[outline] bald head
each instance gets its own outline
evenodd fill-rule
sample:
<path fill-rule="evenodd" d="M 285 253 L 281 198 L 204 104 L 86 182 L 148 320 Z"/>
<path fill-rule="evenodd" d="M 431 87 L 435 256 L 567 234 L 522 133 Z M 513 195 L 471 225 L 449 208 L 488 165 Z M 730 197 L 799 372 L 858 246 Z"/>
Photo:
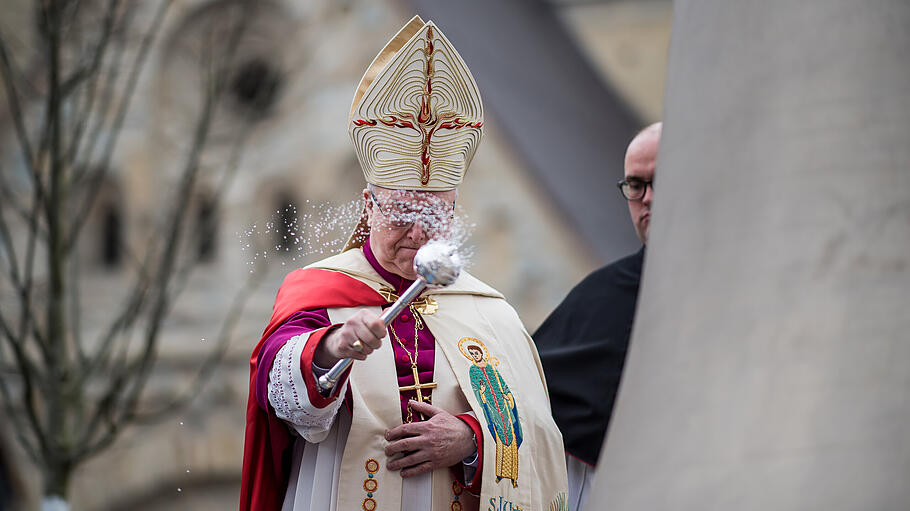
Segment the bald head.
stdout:
<path fill-rule="evenodd" d="M 655 161 L 657 154 L 662 128 L 662 122 L 657 122 L 642 129 L 631 141 L 627 149 L 625 157 L 625 166 L 627 175 L 630 162 L 640 159 L 647 159 Z"/>
<path fill-rule="evenodd" d="M 624 165 L 624 177 L 627 182 L 646 187 L 642 199 L 628 201 L 629 210 L 636 231 L 643 244 L 647 244 L 650 221 L 650 210 L 653 192 L 653 186 L 646 186 L 653 181 L 657 162 L 658 149 L 662 128 L 662 122 L 657 122 L 645 128 L 634 137 L 627 148 Z"/>

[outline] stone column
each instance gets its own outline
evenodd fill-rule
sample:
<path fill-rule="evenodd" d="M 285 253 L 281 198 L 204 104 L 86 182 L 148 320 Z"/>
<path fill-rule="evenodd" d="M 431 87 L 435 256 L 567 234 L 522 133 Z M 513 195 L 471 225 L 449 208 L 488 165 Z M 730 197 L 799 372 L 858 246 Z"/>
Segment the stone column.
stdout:
<path fill-rule="evenodd" d="M 587 510 L 910 510 L 910 2 L 906 0 L 771 0 L 752 2 L 721 0 L 677 0 L 675 11 L 655 203 L 641 298 L 620 395 Z"/>

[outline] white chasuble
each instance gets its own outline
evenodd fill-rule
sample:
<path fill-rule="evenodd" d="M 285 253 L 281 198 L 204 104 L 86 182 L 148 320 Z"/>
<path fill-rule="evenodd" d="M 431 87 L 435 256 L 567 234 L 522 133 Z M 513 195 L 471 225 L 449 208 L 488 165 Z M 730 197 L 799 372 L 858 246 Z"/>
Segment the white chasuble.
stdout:
<path fill-rule="evenodd" d="M 436 313 L 421 315 L 436 341 L 432 404 L 454 415 L 473 411 L 483 431 L 483 458 L 480 509 L 500 511 L 535 510 L 547 511 L 567 509 L 567 479 L 562 438 L 552 418 L 543 375 L 534 345 L 511 306 L 507 304 L 501 294 L 465 272 L 454 284 L 444 289 L 424 291 L 439 303 Z M 470 497 L 456 485 L 448 467 L 420 477 L 402 479 L 399 472 L 387 470 L 385 431 L 402 423 L 398 383 L 392 346 L 387 336 L 379 349 L 362 361 L 356 361 L 340 393 L 341 397 L 349 385 L 354 402 L 350 416 L 344 407 L 329 406 L 335 419 L 329 431 L 316 434 L 296 425 L 294 429 L 307 440 L 299 439 L 302 449 L 295 447 L 294 462 L 302 466 L 293 467 L 288 492 L 290 500 L 303 505 L 284 509 L 317 509 L 311 505 L 326 501 L 328 510 L 408 510 L 459 511 Z M 377 290 L 389 286 L 371 267 L 360 250 L 350 250 L 309 266 L 346 273 Z M 327 310 L 332 323 L 342 322 L 362 307 Z M 316 499 L 299 493 L 302 486 L 324 496 Z M 332 475 L 332 484 L 313 485 L 313 476 L 325 482 L 327 473 Z M 320 456 L 309 452 L 322 449 L 329 451 Z M 380 307 L 364 307 L 379 313 Z"/>

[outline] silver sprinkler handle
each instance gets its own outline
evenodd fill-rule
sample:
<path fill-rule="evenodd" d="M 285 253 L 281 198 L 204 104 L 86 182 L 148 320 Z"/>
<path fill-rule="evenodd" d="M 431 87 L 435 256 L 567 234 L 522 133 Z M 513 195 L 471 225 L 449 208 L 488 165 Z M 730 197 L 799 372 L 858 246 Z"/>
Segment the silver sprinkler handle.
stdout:
<path fill-rule="evenodd" d="M 427 286 L 427 282 L 422 278 L 418 278 L 409 287 L 398 299 L 394 304 L 383 312 L 380 317 L 387 328 L 395 317 L 416 298 Z M 317 379 L 317 385 L 322 392 L 327 392 L 334 387 L 338 379 L 350 366 L 355 360 L 351 358 L 346 358 L 340 360 L 326 373 Z"/>

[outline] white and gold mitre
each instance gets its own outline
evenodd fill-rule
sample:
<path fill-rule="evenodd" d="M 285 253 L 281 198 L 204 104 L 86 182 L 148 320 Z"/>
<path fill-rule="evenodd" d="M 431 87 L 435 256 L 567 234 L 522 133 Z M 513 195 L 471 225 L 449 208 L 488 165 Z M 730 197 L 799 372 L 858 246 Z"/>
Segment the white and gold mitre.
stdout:
<path fill-rule="evenodd" d="M 478 88 L 467 66 L 453 46 L 432 21 L 425 23 L 416 15 L 392 39 L 368 67 L 354 96 L 349 119 L 349 131 L 367 182 L 386 188 L 429 191 L 452 190 L 460 184 L 482 137 L 483 109 Z"/>

